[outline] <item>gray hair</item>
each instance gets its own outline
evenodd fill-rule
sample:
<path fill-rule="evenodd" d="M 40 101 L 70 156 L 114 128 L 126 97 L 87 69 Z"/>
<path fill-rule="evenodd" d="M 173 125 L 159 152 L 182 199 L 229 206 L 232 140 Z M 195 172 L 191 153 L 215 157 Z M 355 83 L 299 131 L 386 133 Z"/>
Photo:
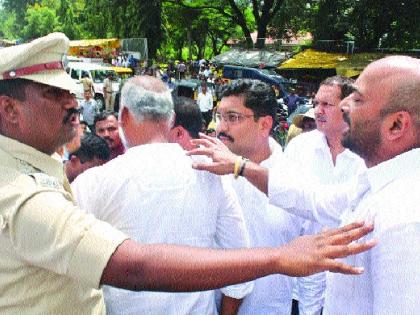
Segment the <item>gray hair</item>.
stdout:
<path fill-rule="evenodd" d="M 145 120 L 154 121 L 172 121 L 174 113 L 174 107 L 171 94 L 162 81 L 150 76 L 138 76 L 130 79 L 123 86 L 121 94 L 121 108 L 126 107 L 134 116 L 139 121 Z"/>

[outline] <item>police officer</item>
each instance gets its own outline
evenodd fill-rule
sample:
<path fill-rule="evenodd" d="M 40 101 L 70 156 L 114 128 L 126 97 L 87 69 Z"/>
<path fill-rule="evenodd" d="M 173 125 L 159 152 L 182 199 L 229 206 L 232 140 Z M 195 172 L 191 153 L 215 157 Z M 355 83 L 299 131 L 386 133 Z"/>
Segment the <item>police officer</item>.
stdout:
<path fill-rule="evenodd" d="M 79 123 L 73 93 L 77 88 L 66 72 L 61 61 L 68 49 L 69 41 L 64 34 L 54 33 L 30 43 L 0 50 L 0 314 L 105 314 L 105 307 L 100 286 L 106 284 L 133 290 L 144 290 L 187 291 L 208 289 L 244 281 L 274 273 L 284 273 L 290 275 L 305 275 L 327 269 L 348 273 L 360 273 L 359 269 L 344 265 L 332 259 L 368 249 L 371 245 L 347 245 L 369 231 L 371 227 L 355 224 L 317 236 L 298 239 L 282 248 L 228 251 L 215 251 L 167 245 L 143 245 L 135 242 L 119 231 L 79 210 L 72 197 L 62 164 L 51 156 L 56 150 L 74 137 Z"/>

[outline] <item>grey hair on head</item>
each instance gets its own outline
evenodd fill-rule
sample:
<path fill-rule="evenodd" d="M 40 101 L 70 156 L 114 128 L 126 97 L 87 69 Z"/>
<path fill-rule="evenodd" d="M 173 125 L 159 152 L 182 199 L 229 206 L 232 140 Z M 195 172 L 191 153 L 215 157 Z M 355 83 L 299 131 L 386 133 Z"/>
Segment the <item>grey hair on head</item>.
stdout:
<path fill-rule="evenodd" d="M 121 103 L 122 107 L 126 107 L 134 116 L 138 121 L 147 120 L 156 121 L 173 120 L 174 108 L 172 97 L 170 92 L 164 84 L 164 83 L 156 78 L 149 76 L 138 76 L 130 79 L 123 86 L 121 94 Z"/>

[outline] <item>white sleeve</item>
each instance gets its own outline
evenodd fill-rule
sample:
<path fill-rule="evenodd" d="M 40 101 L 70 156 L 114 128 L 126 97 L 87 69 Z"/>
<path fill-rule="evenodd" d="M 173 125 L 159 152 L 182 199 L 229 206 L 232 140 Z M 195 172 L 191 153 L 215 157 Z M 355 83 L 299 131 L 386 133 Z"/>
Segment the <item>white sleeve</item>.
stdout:
<path fill-rule="evenodd" d="M 284 157 L 280 157 L 284 160 L 280 163 L 276 163 L 276 167 L 269 170 L 268 187 L 268 197 L 270 203 L 304 219 L 315 221 L 328 226 L 337 226 L 340 222 L 340 217 L 343 212 L 352 205 L 351 202 L 365 192 L 368 187 L 367 179 L 365 180 L 365 174 L 361 174 L 358 179 L 350 183 L 338 185 L 316 185 L 310 181 L 305 180 L 306 178 L 299 175 L 301 173 L 299 167 L 292 161 Z"/>
<path fill-rule="evenodd" d="M 299 315 L 317 315 L 321 314 L 321 311 L 324 304 L 325 293 L 326 283 L 326 276 L 325 272 L 321 272 L 310 276 L 297 278 L 296 284 L 299 303 Z M 304 221 L 302 225 L 302 235 L 311 235 L 319 232 L 322 230 L 322 226 L 316 222 L 310 221 Z"/>
<path fill-rule="evenodd" d="M 226 177 L 221 177 L 222 184 L 222 188 L 219 194 L 220 206 L 218 214 L 216 233 L 217 235 L 216 242 L 219 248 L 246 248 L 250 246 L 249 236 L 246 227 L 243 212 L 233 188 L 229 182 L 229 178 L 225 176 Z M 253 290 L 253 282 L 247 282 L 245 283 L 229 286 L 221 289 L 221 292 L 225 295 L 237 299 L 242 299 Z"/>
<path fill-rule="evenodd" d="M 397 225 L 389 229 L 379 236 L 379 243 L 370 251 L 371 259 L 371 263 L 372 277 L 371 281 L 373 290 L 373 315 L 385 314 L 418 314 L 420 307 L 420 274 L 419 270 L 420 262 L 420 222 L 413 222 L 404 224 Z"/>
<path fill-rule="evenodd" d="M 98 179 L 95 173 L 96 168 L 92 168 L 87 170 L 78 176 L 76 178 L 71 184 L 72 193 L 77 203 L 82 211 L 93 214 L 97 218 L 102 220 L 100 210 L 102 208 L 102 204 L 100 201 L 103 195 L 103 191 L 97 191 L 98 187 L 105 188 L 99 184 Z"/>

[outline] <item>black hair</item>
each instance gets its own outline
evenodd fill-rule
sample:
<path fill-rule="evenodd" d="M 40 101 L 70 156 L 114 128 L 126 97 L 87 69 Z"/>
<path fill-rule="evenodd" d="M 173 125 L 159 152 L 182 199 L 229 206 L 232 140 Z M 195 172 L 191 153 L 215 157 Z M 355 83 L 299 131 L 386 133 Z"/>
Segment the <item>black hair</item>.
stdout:
<path fill-rule="evenodd" d="M 95 158 L 105 161 L 109 160 L 110 156 L 110 149 L 106 141 L 102 138 L 93 134 L 85 134 L 81 140 L 81 145 L 77 151 L 71 154 L 79 158 L 80 162 L 83 163 L 91 161 Z"/>
<path fill-rule="evenodd" d="M 353 92 L 354 90 L 352 87 L 354 80 L 350 78 L 345 77 L 338 75 L 330 77 L 329 77 L 323 80 L 320 84 L 320 86 L 326 85 L 327 86 L 338 86 L 340 89 L 341 93 L 340 98 L 341 100 L 345 98 Z"/>
<path fill-rule="evenodd" d="M 270 116 L 273 118 L 273 127 L 276 120 L 276 110 L 278 106 L 275 93 L 271 86 L 259 80 L 243 79 L 233 80 L 230 84 L 224 86 L 222 92 L 222 97 L 235 96 L 240 96 L 244 97 L 244 106 L 252 110 L 257 120 L 259 117 Z"/>
<path fill-rule="evenodd" d="M 23 102 L 24 101 L 25 101 L 27 96 L 25 91 L 26 87 L 31 85 L 35 83 L 34 82 L 30 80 L 19 78 L 15 79 L 5 80 L 0 80 L 0 95 L 5 95 Z"/>
<path fill-rule="evenodd" d="M 174 127 L 181 126 L 186 129 L 192 138 L 199 138 L 199 133 L 202 128 L 202 122 L 203 118 L 199 106 L 192 99 L 185 97 L 179 97 L 173 96 L 174 108 L 175 114 L 175 118 Z"/>
<path fill-rule="evenodd" d="M 98 121 L 102 121 L 107 119 L 108 117 L 113 116 L 118 120 L 118 114 L 116 112 L 110 111 L 104 111 L 95 115 L 94 120 L 94 127 Z"/>

